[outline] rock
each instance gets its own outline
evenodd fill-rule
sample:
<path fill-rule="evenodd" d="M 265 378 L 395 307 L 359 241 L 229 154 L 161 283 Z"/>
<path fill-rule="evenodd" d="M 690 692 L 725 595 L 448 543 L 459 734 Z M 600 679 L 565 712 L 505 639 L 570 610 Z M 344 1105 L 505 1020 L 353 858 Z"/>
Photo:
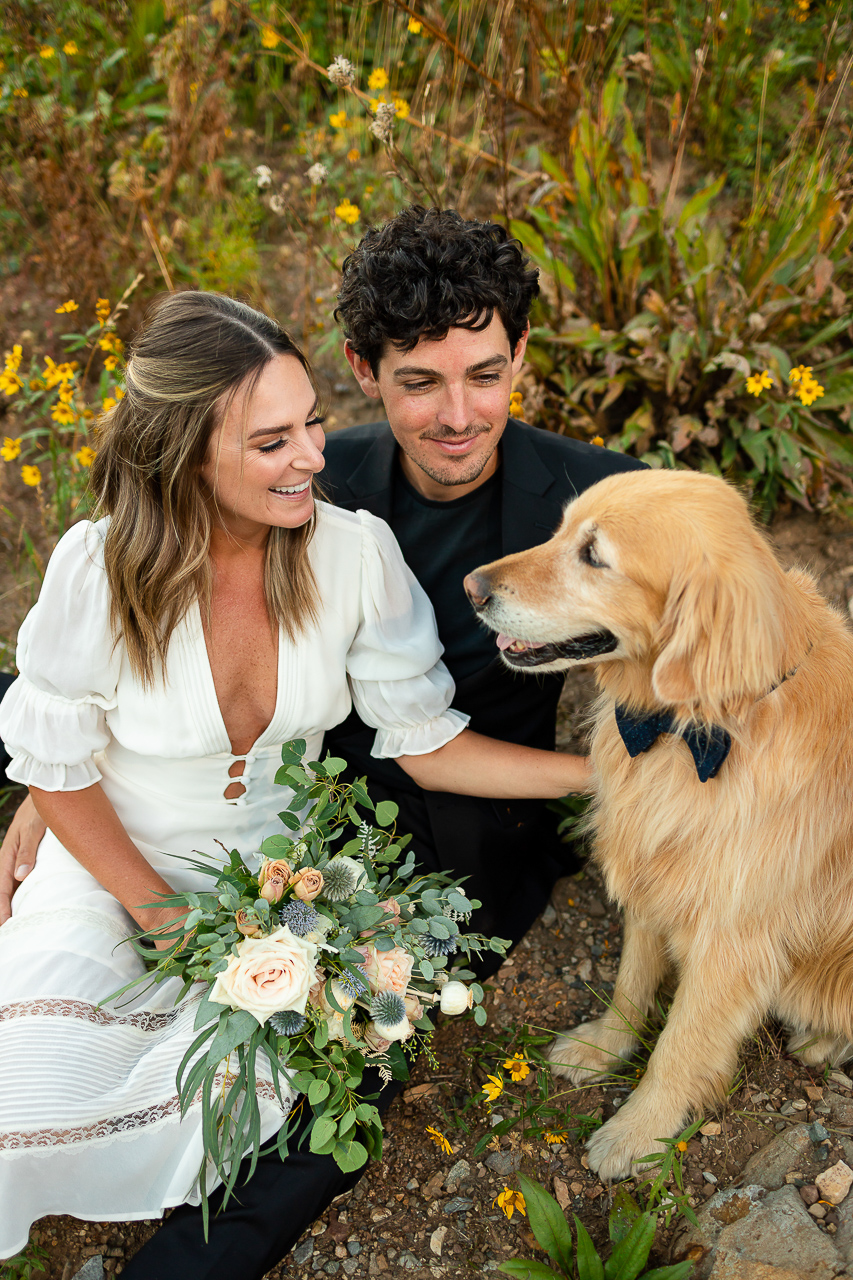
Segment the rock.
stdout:
<path fill-rule="evenodd" d="M 846 1126 L 853 1126 L 853 1100 L 826 1088 L 823 1101 L 829 1108 L 829 1112 L 838 1124 Z"/>
<path fill-rule="evenodd" d="M 847 1075 L 839 1070 L 831 1071 L 829 1078 L 841 1087 L 853 1089 L 853 1080 Z"/>
<path fill-rule="evenodd" d="M 702 1126 L 699 1131 L 704 1136 L 718 1136 L 721 1132 L 721 1124 L 718 1122 L 711 1121 Z"/>
<path fill-rule="evenodd" d="M 786 1126 L 785 1132 L 780 1134 L 752 1156 L 745 1166 L 739 1181 L 761 1185 L 768 1190 L 774 1190 L 783 1186 L 787 1171 L 797 1168 L 802 1156 L 811 1151 L 812 1143 L 810 1128 L 804 1125 Z"/>
<path fill-rule="evenodd" d="M 587 901 L 586 906 L 586 910 L 589 915 L 595 917 L 603 917 L 606 913 L 606 909 L 603 903 L 597 897 L 590 897 Z"/>
<path fill-rule="evenodd" d="M 809 1214 L 816 1219 L 821 1220 L 826 1216 L 826 1207 L 817 1201 L 808 1207 Z"/>
<path fill-rule="evenodd" d="M 427 1182 L 423 1188 L 423 1196 L 425 1200 L 432 1201 L 442 1194 L 445 1176 L 443 1171 L 438 1170 Z"/>
<path fill-rule="evenodd" d="M 105 1280 L 105 1273 L 102 1258 L 99 1254 L 89 1258 L 82 1267 L 75 1275 L 72 1280 Z"/>
<path fill-rule="evenodd" d="M 442 1256 L 442 1246 L 448 1230 L 447 1225 L 437 1228 L 430 1237 L 430 1251 L 438 1257 Z"/>
<path fill-rule="evenodd" d="M 799 1193 L 802 1200 L 807 1207 L 817 1203 L 820 1196 L 816 1186 L 812 1185 L 805 1185 L 799 1188 Z"/>
<path fill-rule="evenodd" d="M 809 1280 L 832 1280 L 838 1269 L 838 1254 L 831 1241 L 815 1230 L 814 1224 L 795 1187 L 785 1186 L 772 1192 L 745 1217 L 724 1228 L 719 1237 L 718 1248 L 746 1259 L 790 1271 Z"/>
<path fill-rule="evenodd" d="M 592 980 L 593 968 L 591 959 L 586 958 L 580 962 L 577 969 L 577 977 L 583 982 L 589 982 Z"/>
<path fill-rule="evenodd" d="M 404 1250 L 397 1260 L 397 1265 L 402 1267 L 406 1270 L 413 1271 L 421 1269 L 421 1261 L 410 1252 Z"/>
<path fill-rule="evenodd" d="M 840 1260 L 832 1240 L 817 1229 L 795 1187 L 785 1186 L 768 1193 L 760 1184 L 718 1192 L 697 1213 L 698 1227 L 687 1225 L 673 1247 L 673 1260 L 694 1259 L 697 1266 L 691 1280 L 798 1280 L 832 1280 L 839 1269 Z"/>
<path fill-rule="evenodd" d="M 444 1185 L 447 1191 L 451 1192 L 456 1191 L 462 1182 L 471 1175 L 471 1165 L 465 1159 L 459 1159 L 452 1167 L 448 1173 Z"/>
<path fill-rule="evenodd" d="M 549 902 L 542 913 L 541 922 L 544 926 L 549 928 L 553 926 L 557 919 L 557 914 L 552 904 Z"/>
<path fill-rule="evenodd" d="M 296 1264 L 301 1265 L 308 1261 L 312 1256 L 314 1252 L 314 1240 L 310 1238 L 296 1247 L 293 1252 L 293 1259 Z"/>
<path fill-rule="evenodd" d="M 717 1184 L 718 1180 L 717 1176 L 711 1171 L 703 1171 L 702 1176 L 706 1183 L 713 1184 Z"/>
<path fill-rule="evenodd" d="M 814 1102 L 823 1100 L 824 1087 L 816 1086 L 807 1086 L 804 1090 L 806 1096 L 809 1100 Z"/>
<path fill-rule="evenodd" d="M 357 1259 L 351 1258 L 342 1263 L 342 1268 L 345 1274 L 353 1276 L 355 1275 L 360 1265 Z"/>
<path fill-rule="evenodd" d="M 847 1195 L 853 1182 L 853 1170 L 843 1161 L 839 1160 L 837 1163 L 817 1176 L 815 1181 L 822 1199 L 829 1201 L 833 1205 L 839 1205 Z"/>
<path fill-rule="evenodd" d="M 814 1121 L 808 1128 L 809 1137 L 814 1144 L 818 1144 L 829 1140 L 829 1133 L 819 1121 Z"/>
<path fill-rule="evenodd" d="M 513 1173 L 518 1171 L 521 1165 L 521 1152 L 509 1151 L 511 1152 L 495 1152 L 490 1154 L 485 1161 L 488 1168 L 500 1176 L 506 1177 Z"/>
<path fill-rule="evenodd" d="M 726 1252 L 719 1256 L 712 1275 L 714 1280 L 811 1280 L 806 1274 L 799 1270 L 782 1269 L 768 1264 L 760 1263 Z"/>
<path fill-rule="evenodd" d="M 565 1212 L 568 1207 L 571 1203 L 572 1198 L 569 1189 L 564 1181 L 555 1176 L 552 1181 L 553 1185 L 554 1195 L 560 1208 Z"/>
<path fill-rule="evenodd" d="M 470 1198 L 461 1196 L 455 1196 L 442 1207 L 445 1214 L 453 1214 L 465 1212 L 472 1207 L 474 1201 Z"/>
<path fill-rule="evenodd" d="M 347 1242 L 347 1250 L 351 1256 L 356 1256 L 360 1254 L 362 1246 L 358 1240 L 353 1239 Z"/>

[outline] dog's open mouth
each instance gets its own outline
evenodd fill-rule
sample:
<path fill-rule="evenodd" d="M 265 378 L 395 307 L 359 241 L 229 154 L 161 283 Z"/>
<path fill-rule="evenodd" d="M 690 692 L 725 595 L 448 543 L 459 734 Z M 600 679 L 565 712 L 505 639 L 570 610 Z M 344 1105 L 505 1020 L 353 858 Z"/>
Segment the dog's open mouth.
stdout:
<path fill-rule="evenodd" d="M 557 643 L 540 643 L 512 638 L 502 633 L 497 634 L 496 642 L 506 662 L 515 667 L 529 667 L 547 664 L 561 659 L 579 661 L 614 651 L 618 643 L 617 637 L 609 630 L 600 630 Z"/>

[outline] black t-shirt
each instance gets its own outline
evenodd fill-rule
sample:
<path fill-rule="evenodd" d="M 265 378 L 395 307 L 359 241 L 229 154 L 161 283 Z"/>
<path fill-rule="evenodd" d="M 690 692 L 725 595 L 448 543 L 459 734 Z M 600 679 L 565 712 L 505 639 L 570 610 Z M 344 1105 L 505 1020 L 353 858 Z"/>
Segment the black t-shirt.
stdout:
<path fill-rule="evenodd" d="M 391 524 L 406 561 L 434 605 L 438 632 L 445 647 L 443 659 L 457 683 L 487 666 L 496 656 L 495 634 L 478 621 L 463 588 L 463 579 L 471 570 L 501 557 L 501 479 L 500 470 L 468 495 L 448 501 L 433 501 L 421 495 L 407 480 L 398 461 L 395 467 Z"/>

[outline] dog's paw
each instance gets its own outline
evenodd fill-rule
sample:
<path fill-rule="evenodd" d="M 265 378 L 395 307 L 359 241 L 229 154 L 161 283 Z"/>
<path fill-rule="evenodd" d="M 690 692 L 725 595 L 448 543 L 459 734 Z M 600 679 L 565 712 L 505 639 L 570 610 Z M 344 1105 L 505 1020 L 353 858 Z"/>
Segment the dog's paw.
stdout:
<path fill-rule="evenodd" d="M 612 1028 L 606 1026 L 602 1018 L 579 1026 L 557 1037 L 547 1053 L 554 1074 L 566 1078 L 576 1085 L 598 1080 L 611 1076 L 622 1068 L 632 1052 L 633 1042 L 626 1042 L 625 1036 L 614 1032 Z"/>
<path fill-rule="evenodd" d="M 624 1117 L 619 1113 L 602 1126 L 586 1143 L 589 1167 L 603 1182 L 612 1183 L 634 1176 L 639 1177 L 648 1176 L 656 1167 L 649 1162 L 644 1161 L 642 1157 L 658 1154 L 666 1150 L 666 1145 L 658 1138 L 644 1136 L 642 1127 L 632 1123 L 629 1117 Z"/>

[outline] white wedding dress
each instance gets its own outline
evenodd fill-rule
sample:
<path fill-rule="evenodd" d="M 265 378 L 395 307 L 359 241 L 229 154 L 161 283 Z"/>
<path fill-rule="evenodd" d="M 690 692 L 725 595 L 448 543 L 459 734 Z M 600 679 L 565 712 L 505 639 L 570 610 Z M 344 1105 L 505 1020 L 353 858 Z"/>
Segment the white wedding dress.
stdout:
<path fill-rule="evenodd" d="M 208 887 L 211 880 L 174 857 L 197 851 L 221 863 L 219 842 L 253 856 L 265 836 L 282 828 L 276 816 L 289 800 L 289 790 L 273 784 L 282 742 L 305 738 L 310 759 L 320 758 L 324 731 L 344 719 L 354 702 L 363 720 L 377 728 L 375 755 L 425 754 L 458 735 L 468 718 L 448 709 L 454 685 L 443 665 L 431 605 L 404 562 L 388 526 L 366 513 L 351 514 L 318 502 L 316 530 L 309 551 L 321 602 L 318 619 L 294 643 L 280 633 L 276 708 L 270 724 L 245 758 L 244 793 L 236 801 L 224 799 L 235 757 L 219 710 L 197 605 L 177 628 L 170 643 L 165 681 L 145 689 L 132 672 L 121 645 L 112 646 L 102 546 L 107 522 L 79 524 L 63 537 L 51 558 L 39 600 L 20 630 L 17 664 L 21 673 L 0 708 L 0 734 L 13 758 L 10 777 L 49 790 L 80 790 L 99 780 L 132 839 L 157 871 L 176 889 Z M 0 929 L 0 1259 L 24 1248 L 31 1222 L 46 1214 L 66 1213 L 96 1221 L 159 1217 L 164 1208 L 199 1198 L 197 1179 L 202 1154 L 199 1101 L 180 1119 L 175 1072 L 193 1037 L 199 987 L 175 1007 L 179 982 L 133 991 L 118 1002 L 99 1003 L 142 971 L 133 949 L 120 943 L 137 927 L 117 901 L 47 832 L 34 869 L 15 894 L 13 919 Z M 264 1141 L 276 1131 L 284 1116 L 267 1079 L 259 1081 Z"/>

